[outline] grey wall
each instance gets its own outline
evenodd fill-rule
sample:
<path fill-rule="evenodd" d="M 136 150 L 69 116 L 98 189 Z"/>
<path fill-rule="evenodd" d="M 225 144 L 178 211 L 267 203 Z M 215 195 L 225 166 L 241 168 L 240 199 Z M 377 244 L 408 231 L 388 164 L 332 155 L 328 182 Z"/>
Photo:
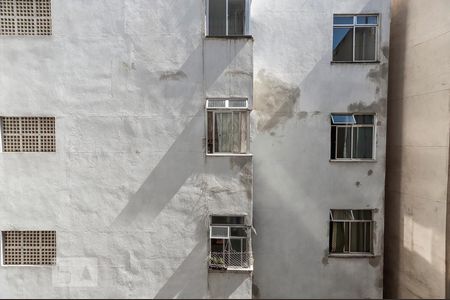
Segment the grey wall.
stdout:
<path fill-rule="evenodd" d="M 444 298 L 446 290 L 446 268 L 448 240 L 447 222 L 449 137 L 450 65 L 450 18 L 448 13 L 450 9 L 450 2 L 445 0 L 424 1 L 416 0 L 393 0 L 392 13 L 391 63 L 389 86 L 388 164 L 386 188 L 386 232 L 385 296 L 389 298 Z"/>
<path fill-rule="evenodd" d="M 387 81 L 390 13 L 390 1 L 311 1 L 283 0 L 275 1 L 253 1 L 251 27 L 255 38 L 254 51 L 254 112 L 255 133 L 252 148 L 254 155 L 254 221 L 257 234 L 254 238 L 255 264 L 253 293 L 255 297 L 268 298 L 367 298 L 381 298 L 383 283 L 382 272 L 386 129 Z M 332 22 L 334 13 L 379 13 L 381 17 L 379 57 L 380 63 L 370 64 L 330 64 L 332 57 Z M 377 149 L 376 162 L 330 163 L 330 116 L 331 112 L 371 112 L 377 114 Z M 375 209 L 376 228 L 374 240 L 375 258 L 328 258 L 329 226 L 329 210 L 334 208 Z"/>

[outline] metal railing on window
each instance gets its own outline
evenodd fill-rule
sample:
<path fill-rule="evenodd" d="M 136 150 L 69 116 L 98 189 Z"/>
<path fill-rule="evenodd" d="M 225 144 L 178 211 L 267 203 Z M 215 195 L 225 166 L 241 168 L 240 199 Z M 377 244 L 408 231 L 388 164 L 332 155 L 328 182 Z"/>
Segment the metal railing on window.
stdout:
<path fill-rule="evenodd" d="M 244 269 L 252 269 L 252 260 L 253 260 L 251 252 L 226 251 L 224 252 L 210 252 L 209 259 L 209 268 L 212 269 L 221 270 Z"/>

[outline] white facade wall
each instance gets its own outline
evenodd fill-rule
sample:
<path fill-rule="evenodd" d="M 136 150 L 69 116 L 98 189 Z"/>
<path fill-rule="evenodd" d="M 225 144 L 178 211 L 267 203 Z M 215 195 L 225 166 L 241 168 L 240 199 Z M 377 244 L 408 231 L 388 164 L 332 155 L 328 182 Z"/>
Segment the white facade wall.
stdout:
<path fill-rule="evenodd" d="M 387 54 L 389 35 L 389 2 L 385 0 L 303 0 L 252 0 L 250 29 L 254 39 L 204 39 L 204 7 L 203 0 L 52 0 L 53 35 L 49 37 L 0 37 L 0 116 L 56 116 L 56 153 L 0 153 L 0 230 L 57 230 L 58 264 L 53 267 L 0 267 L 0 297 L 154 297 L 163 298 L 252 297 L 278 297 L 380 297 L 382 289 L 382 260 L 387 70 Z M 254 157 L 205 157 L 205 98 L 230 96 L 248 98 L 253 107 L 251 151 Z M 251 224 L 254 210 L 257 235 L 253 236 L 255 272 L 208 273 L 208 219 L 211 214 L 246 214 Z M 332 13 L 381 13 L 380 64 L 331 64 Z M 377 113 L 377 161 L 372 163 L 329 163 L 329 112 L 367 111 Z M 376 208 L 375 258 L 332 259 L 325 255 L 328 245 L 328 213 L 331 208 Z"/>

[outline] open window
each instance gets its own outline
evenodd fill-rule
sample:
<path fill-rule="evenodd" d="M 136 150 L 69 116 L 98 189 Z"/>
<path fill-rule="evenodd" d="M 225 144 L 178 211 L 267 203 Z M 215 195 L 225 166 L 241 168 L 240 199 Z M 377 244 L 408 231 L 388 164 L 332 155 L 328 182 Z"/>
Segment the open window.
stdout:
<path fill-rule="evenodd" d="M 375 143 L 375 115 L 371 114 L 366 115 L 356 114 L 331 114 L 331 151 L 330 160 L 375 160 L 375 151 L 374 147 Z"/>
<path fill-rule="evenodd" d="M 330 254 L 372 254 L 373 250 L 372 242 L 373 222 L 373 210 L 330 210 L 330 231 L 329 250 Z"/>
<path fill-rule="evenodd" d="M 377 58 L 378 30 L 379 22 L 379 15 L 334 15 L 333 22 L 333 62 L 375 62 Z"/>
<path fill-rule="evenodd" d="M 248 99 L 208 99 L 206 104 L 207 114 L 207 154 L 247 154 L 249 147 L 249 140 L 248 136 L 249 128 L 249 118 Z"/>
<path fill-rule="evenodd" d="M 249 9 L 248 4 L 248 0 L 207 0 L 207 20 L 208 36 L 241 36 L 248 35 L 248 15 Z"/>
<path fill-rule="evenodd" d="M 209 269 L 214 270 L 248 270 L 252 268 L 252 258 L 250 248 L 250 227 L 245 225 L 245 216 L 211 216 L 210 235 L 210 246 Z"/>

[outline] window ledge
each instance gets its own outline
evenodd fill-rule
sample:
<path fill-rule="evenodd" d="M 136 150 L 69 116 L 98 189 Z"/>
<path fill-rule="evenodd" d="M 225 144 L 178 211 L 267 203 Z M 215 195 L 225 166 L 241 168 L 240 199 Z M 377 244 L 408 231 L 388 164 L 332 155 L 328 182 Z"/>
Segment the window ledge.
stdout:
<path fill-rule="evenodd" d="M 247 268 L 242 268 L 234 267 L 236 268 L 230 267 L 226 268 L 228 269 L 214 269 L 208 268 L 208 271 L 212 273 L 240 273 L 251 272 L 253 271 L 253 267 Z"/>
<path fill-rule="evenodd" d="M 254 155 L 252 154 L 242 154 L 224 153 L 207 153 L 206 156 L 209 157 L 251 157 Z"/>
<path fill-rule="evenodd" d="M 330 64 L 379 64 L 382 62 L 378 61 L 331 61 Z"/>
<path fill-rule="evenodd" d="M 328 257 L 333 258 L 373 258 L 377 256 L 377 255 L 370 253 L 330 253 L 329 252 Z"/>
<path fill-rule="evenodd" d="M 378 161 L 375 159 L 330 159 L 329 162 L 334 163 L 375 163 Z"/>
<path fill-rule="evenodd" d="M 222 36 L 210 35 L 206 35 L 205 38 L 208 39 L 241 39 L 254 40 L 253 36 L 251 35 L 234 35 Z"/>

